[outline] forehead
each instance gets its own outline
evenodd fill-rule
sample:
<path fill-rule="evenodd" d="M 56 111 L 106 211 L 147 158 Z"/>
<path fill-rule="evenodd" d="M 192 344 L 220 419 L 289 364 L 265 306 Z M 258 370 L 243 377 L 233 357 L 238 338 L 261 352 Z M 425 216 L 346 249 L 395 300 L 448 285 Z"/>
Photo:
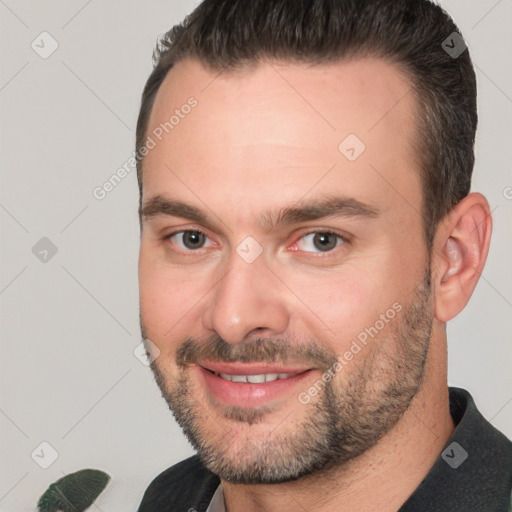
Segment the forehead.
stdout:
<path fill-rule="evenodd" d="M 416 105 L 412 88 L 397 66 L 380 59 L 365 58 L 331 64 L 313 65 L 263 61 L 253 68 L 235 73 L 211 72 L 193 58 L 178 62 L 168 74 L 157 94 L 148 124 L 147 134 L 155 139 L 156 145 L 144 159 L 143 198 L 170 193 L 193 198 L 186 186 L 200 187 L 205 195 L 224 194 L 224 206 L 239 209 L 240 201 L 251 208 L 274 199 L 296 201 L 309 192 L 319 194 L 337 188 L 345 195 L 371 203 L 377 199 L 383 204 L 400 198 L 417 203 L 421 200 L 418 167 L 413 149 Z M 193 108 L 185 108 L 191 97 L 196 102 Z M 155 130 L 161 134 L 161 141 L 154 136 Z"/>

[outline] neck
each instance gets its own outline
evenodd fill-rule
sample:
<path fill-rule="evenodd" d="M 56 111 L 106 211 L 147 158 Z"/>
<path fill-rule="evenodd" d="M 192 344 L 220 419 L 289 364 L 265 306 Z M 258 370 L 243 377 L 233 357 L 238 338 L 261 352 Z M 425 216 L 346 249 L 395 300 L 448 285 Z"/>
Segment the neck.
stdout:
<path fill-rule="evenodd" d="M 378 510 L 382 512 L 395 512 L 416 489 L 436 461 L 455 428 L 449 409 L 448 387 L 446 381 L 446 339 L 435 342 L 433 337 L 423 383 L 419 391 L 398 423 L 370 449 L 343 466 L 333 469 L 328 473 L 317 473 L 292 482 L 269 485 L 244 485 L 221 482 L 228 512 L 247 512 L 296 511 L 298 506 L 308 511 L 339 512 L 358 510 Z"/>

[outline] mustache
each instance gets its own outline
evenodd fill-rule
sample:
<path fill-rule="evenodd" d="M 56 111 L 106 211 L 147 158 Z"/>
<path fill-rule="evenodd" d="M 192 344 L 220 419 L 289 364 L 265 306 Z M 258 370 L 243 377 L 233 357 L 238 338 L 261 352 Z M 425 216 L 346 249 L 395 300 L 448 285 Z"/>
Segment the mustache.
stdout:
<path fill-rule="evenodd" d="M 218 336 L 204 340 L 200 340 L 189 337 L 178 347 L 176 354 L 177 366 L 184 367 L 195 364 L 203 360 L 222 362 L 245 362 L 286 363 L 290 361 L 307 363 L 313 367 L 317 367 L 326 370 L 336 363 L 337 359 L 335 354 L 329 352 L 323 347 L 313 341 L 308 343 L 292 343 L 286 340 L 261 338 L 254 339 L 248 342 L 233 344 L 227 342 Z"/>

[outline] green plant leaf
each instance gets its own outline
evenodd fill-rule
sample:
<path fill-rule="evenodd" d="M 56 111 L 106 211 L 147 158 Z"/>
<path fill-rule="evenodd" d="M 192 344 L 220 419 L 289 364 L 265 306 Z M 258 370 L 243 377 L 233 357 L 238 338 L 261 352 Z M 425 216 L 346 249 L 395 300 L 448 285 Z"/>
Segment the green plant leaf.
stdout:
<path fill-rule="evenodd" d="M 85 469 L 65 476 L 50 485 L 46 492 L 41 497 L 38 503 L 38 508 L 39 512 L 82 512 L 92 505 L 94 501 L 104 489 L 110 480 L 110 476 L 104 472 L 92 469 Z"/>

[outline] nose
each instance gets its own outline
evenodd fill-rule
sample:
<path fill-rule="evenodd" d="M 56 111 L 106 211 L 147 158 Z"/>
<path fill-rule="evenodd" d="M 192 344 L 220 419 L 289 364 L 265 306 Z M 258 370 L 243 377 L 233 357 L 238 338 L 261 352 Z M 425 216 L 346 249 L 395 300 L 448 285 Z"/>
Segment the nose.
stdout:
<path fill-rule="evenodd" d="M 286 296 L 283 285 L 270 269 L 266 265 L 262 256 L 252 263 L 247 263 L 238 254 L 234 253 L 227 267 L 224 267 L 222 275 L 211 293 L 207 295 L 207 301 L 202 317 L 203 327 L 208 330 L 214 331 L 228 343 L 236 344 L 244 342 L 253 334 L 260 336 L 275 336 L 285 332 L 289 324 L 289 313 L 286 306 Z"/>

